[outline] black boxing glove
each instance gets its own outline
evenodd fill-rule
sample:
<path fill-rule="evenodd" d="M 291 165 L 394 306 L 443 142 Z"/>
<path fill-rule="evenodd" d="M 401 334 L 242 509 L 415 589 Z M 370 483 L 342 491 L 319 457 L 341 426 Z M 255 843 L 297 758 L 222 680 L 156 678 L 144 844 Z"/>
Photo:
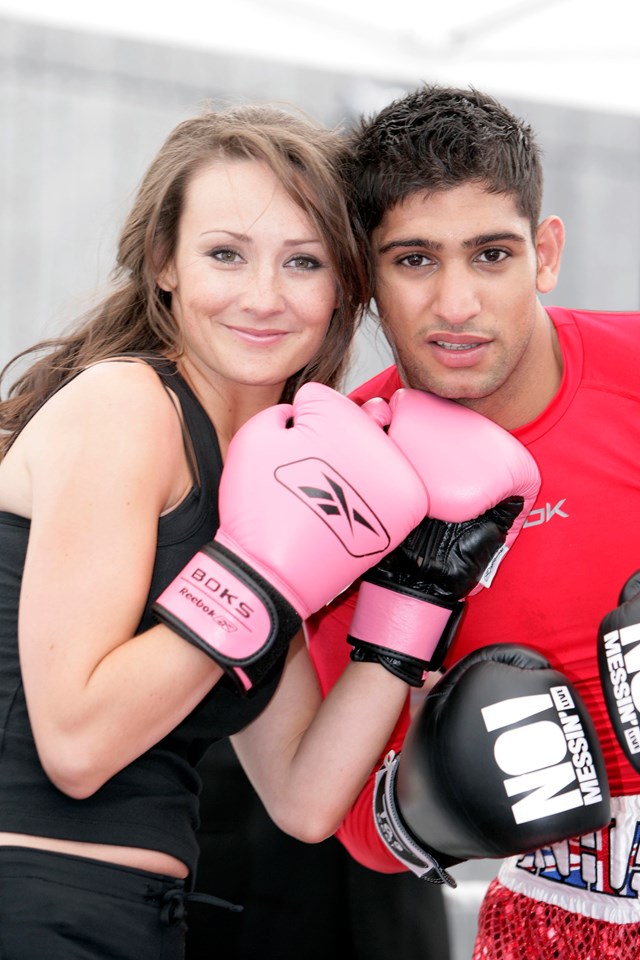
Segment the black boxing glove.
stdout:
<path fill-rule="evenodd" d="M 503 857 L 525 853 L 552 843 L 604 827 L 610 820 L 610 797 L 603 757 L 591 719 L 576 689 L 537 652 L 522 646 L 499 644 L 479 649 L 461 660 L 434 686 L 411 724 L 400 755 L 388 756 L 377 777 L 374 793 L 374 817 L 380 837 L 396 858 L 422 879 L 456 885 L 446 869 L 464 860 Z"/>
<path fill-rule="evenodd" d="M 602 619 L 598 632 L 598 657 L 601 685 L 612 726 L 623 751 L 636 772 L 640 772 L 640 571 L 636 571 L 625 583 L 619 597 L 619 605 Z"/>
<path fill-rule="evenodd" d="M 422 686 L 426 672 L 439 669 L 453 640 L 464 610 L 464 599 L 483 586 L 489 586 L 502 555 L 507 535 L 523 506 L 523 498 L 514 495 L 469 521 L 454 523 L 425 518 L 398 547 L 363 576 L 348 639 L 354 648 L 351 660 L 378 662 L 412 686 Z"/>

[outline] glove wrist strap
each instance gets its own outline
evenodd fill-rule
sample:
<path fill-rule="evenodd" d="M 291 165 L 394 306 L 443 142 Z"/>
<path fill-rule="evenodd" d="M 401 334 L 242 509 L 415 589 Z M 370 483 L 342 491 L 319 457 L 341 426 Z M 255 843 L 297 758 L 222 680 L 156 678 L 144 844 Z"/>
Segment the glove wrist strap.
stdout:
<path fill-rule="evenodd" d="M 423 662 L 426 669 L 437 669 L 430 662 L 444 632 L 449 633 L 448 626 L 452 613 L 452 608 L 424 598 L 413 597 L 387 587 L 382 587 L 364 580 L 360 585 L 358 599 L 349 632 L 352 639 L 372 644 L 390 655 L 406 656 Z M 453 614 L 458 615 L 459 603 L 454 602 Z"/>
<path fill-rule="evenodd" d="M 361 662 L 376 663 L 382 666 L 399 679 L 411 686 L 418 688 L 423 688 L 427 673 L 420 662 L 387 654 L 373 646 L 366 645 L 348 636 L 348 641 L 354 646 L 349 657 L 354 662 Z"/>
<path fill-rule="evenodd" d="M 263 578 L 225 547 L 214 542 L 205 546 L 164 591 L 153 606 L 154 614 L 184 638 L 204 651 L 227 672 L 244 693 L 262 680 L 285 650 L 301 623 L 301 619 L 293 607 Z"/>
<path fill-rule="evenodd" d="M 373 799 L 373 808 L 375 824 L 381 839 L 393 855 L 406 867 L 421 879 L 436 883 L 445 883 L 452 887 L 456 887 L 458 883 L 440 865 L 433 855 L 422 847 L 406 828 L 397 808 L 395 786 L 400 756 L 391 751 L 386 758 L 383 766 L 376 775 Z"/>

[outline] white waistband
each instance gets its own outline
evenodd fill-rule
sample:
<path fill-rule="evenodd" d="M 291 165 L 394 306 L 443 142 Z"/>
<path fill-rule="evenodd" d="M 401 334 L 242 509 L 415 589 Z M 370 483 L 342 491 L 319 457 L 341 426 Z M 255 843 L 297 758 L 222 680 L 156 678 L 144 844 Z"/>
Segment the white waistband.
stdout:
<path fill-rule="evenodd" d="M 510 890 L 596 919 L 619 923 L 640 923 L 640 795 L 611 798 L 612 820 L 609 826 L 599 831 L 558 843 L 523 856 L 510 858 L 502 863 L 498 876 L 499 881 Z"/>

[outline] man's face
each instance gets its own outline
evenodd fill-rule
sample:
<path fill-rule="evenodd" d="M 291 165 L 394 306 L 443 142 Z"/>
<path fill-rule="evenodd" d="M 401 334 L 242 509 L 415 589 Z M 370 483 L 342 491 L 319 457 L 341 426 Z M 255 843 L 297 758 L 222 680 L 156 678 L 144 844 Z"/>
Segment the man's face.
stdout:
<path fill-rule="evenodd" d="M 388 210 L 372 238 L 376 267 L 376 304 L 406 384 L 449 398 L 458 399 L 500 421 L 512 421 L 509 404 L 522 408 L 522 390 L 536 391 L 541 379 L 547 392 L 552 389 L 547 380 L 553 378 L 553 390 L 557 389 L 559 374 L 551 345 L 550 324 L 536 294 L 553 289 L 555 277 L 544 242 L 545 220 L 542 243 L 533 241 L 529 221 L 519 213 L 511 197 L 489 193 L 474 183 L 427 195 L 417 193 Z M 515 418 L 521 421 L 528 414 L 519 410 Z"/>

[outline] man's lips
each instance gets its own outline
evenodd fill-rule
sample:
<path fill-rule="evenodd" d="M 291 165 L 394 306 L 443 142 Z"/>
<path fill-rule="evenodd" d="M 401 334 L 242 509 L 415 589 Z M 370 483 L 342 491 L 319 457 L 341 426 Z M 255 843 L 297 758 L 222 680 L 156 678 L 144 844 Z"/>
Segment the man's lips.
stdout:
<path fill-rule="evenodd" d="M 434 336 L 427 339 L 427 344 L 437 355 L 439 362 L 446 366 L 455 367 L 470 366 L 478 361 L 480 357 L 490 345 L 491 341 L 464 336 L 453 337 L 445 336 Z"/>
<path fill-rule="evenodd" d="M 434 343 L 439 347 L 446 350 L 457 351 L 465 351 L 481 345 L 481 342 L 459 343 L 437 340 Z"/>
<path fill-rule="evenodd" d="M 485 337 L 459 333 L 447 333 L 441 334 L 435 333 L 427 336 L 427 342 L 448 350 L 463 350 L 486 345 L 490 341 Z"/>

